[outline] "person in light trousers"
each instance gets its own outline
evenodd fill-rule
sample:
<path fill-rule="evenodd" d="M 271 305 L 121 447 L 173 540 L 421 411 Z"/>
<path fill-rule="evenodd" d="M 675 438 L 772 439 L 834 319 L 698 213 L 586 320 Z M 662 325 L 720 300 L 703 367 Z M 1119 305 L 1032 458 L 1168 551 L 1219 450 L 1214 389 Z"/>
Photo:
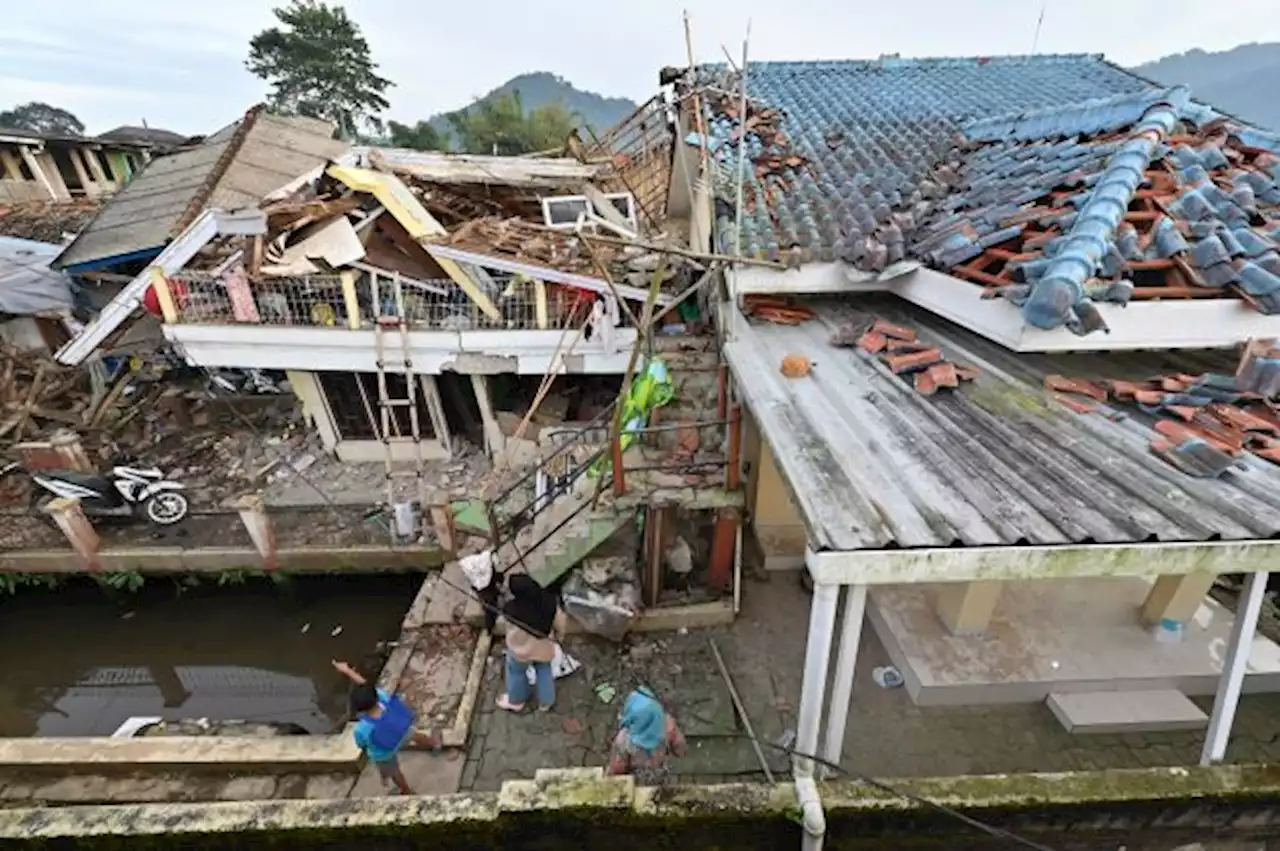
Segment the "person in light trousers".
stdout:
<path fill-rule="evenodd" d="M 508 585 L 512 597 L 501 610 L 507 623 L 506 638 L 505 693 L 498 698 L 497 706 L 505 711 L 521 712 L 532 696 L 526 673 L 532 665 L 536 681 L 536 697 L 539 711 L 548 712 L 554 707 L 556 687 L 552 664 L 558 643 L 564 634 L 566 622 L 565 615 L 559 606 L 558 593 L 543 588 L 525 573 L 510 577 Z"/>

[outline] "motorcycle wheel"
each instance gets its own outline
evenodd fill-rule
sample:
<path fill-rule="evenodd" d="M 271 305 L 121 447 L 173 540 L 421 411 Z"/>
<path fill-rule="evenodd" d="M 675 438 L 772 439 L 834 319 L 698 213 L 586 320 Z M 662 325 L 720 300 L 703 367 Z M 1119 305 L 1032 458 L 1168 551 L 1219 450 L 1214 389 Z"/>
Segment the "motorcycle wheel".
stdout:
<path fill-rule="evenodd" d="M 181 521 L 188 515 L 189 505 L 187 498 L 181 493 L 174 491 L 166 491 L 154 495 L 145 502 L 144 509 L 146 515 L 151 522 L 163 526 L 172 525 Z"/>

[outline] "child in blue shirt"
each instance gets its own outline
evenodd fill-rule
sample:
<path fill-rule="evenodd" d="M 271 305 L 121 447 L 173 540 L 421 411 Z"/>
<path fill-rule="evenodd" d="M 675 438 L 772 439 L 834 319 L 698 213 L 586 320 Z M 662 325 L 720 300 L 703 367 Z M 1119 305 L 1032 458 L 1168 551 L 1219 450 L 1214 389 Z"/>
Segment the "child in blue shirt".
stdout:
<path fill-rule="evenodd" d="M 392 699 L 392 695 L 368 682 L 347 663 L 333 659 L 333 667 L 354 684 L 350 694 L 350 708 L 357 719 L 353 733 L 356 744 L 375 766 L 381 778 L 394 784 L 399 794 L 408 796 L 412 793 L 398 761 L 398 753 L 405 746 L 429 747 L 438 750 L 442 744 L 440 736 L 419 731 L 409 726 L 399 743 L 390 747 L 379 743 L 375 730 L 378 721 L 383 715 Z"/>

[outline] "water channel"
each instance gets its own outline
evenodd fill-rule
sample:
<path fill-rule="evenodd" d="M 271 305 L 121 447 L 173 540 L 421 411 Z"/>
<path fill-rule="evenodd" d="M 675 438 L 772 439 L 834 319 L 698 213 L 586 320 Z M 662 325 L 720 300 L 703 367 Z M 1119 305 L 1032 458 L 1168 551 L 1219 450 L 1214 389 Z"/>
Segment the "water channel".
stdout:
<path fill-rule="evenodd" d="M 280 585 L 264 578 L 251 578 L 239 585 L 220 585 L 210 576 L 191 588 L 170 578 L 150 579 L 138 591 L 105 591 L 91 580 L 75 579 L 53 590 L 26 590 L 0 601 L 0 737 L 109 736 L 131 717 L 292 724 L 314 734 L 333 732 L 345 719 L 347 684 L 332 669 L 329 660 L 340 657 L 365 670 L 376 671 L 422 581 L 419 575 L 287 578 Z"/>

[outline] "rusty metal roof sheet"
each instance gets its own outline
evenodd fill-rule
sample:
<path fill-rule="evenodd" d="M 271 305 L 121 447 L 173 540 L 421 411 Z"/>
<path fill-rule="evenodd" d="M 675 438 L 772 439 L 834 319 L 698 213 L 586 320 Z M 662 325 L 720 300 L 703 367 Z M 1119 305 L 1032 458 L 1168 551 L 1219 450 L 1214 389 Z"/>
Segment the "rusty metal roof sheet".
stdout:
<path fill-rule="evenodd" d="M 1152 424 L 1141 412 L 1113 420 L 1099 413 L 1078 414 L 1043 391 L 1045 375 L 1130 379 L 1162 374 L 1234 371 L 1230 353 L 1137 353 L 1094 355 L 1018 355 L 927 312 L 884 294 L 814 303 L 816 319 L 793 326 L 748 323 L 733 307 L 723 319 L 729 335 L 724 349 L 748 406 L 793 493 L 817 549 L 827 550 L 998 545 L 1266 539 L 1280 534 L 1280 467 L 1252 455 L 1217 479 L 1192 478 L 1149 452 Z M 829 344 L 834 331 L 876 316 L 916 330 L 923 342 L 941 347 L 948 360 L 978 368 L 979 376 L 955 390 L 924 397 L 870 354 Z M 778 369 L 784 355 L 808 356 L 813 366 L 808 378 L 788 379 Z"/>

